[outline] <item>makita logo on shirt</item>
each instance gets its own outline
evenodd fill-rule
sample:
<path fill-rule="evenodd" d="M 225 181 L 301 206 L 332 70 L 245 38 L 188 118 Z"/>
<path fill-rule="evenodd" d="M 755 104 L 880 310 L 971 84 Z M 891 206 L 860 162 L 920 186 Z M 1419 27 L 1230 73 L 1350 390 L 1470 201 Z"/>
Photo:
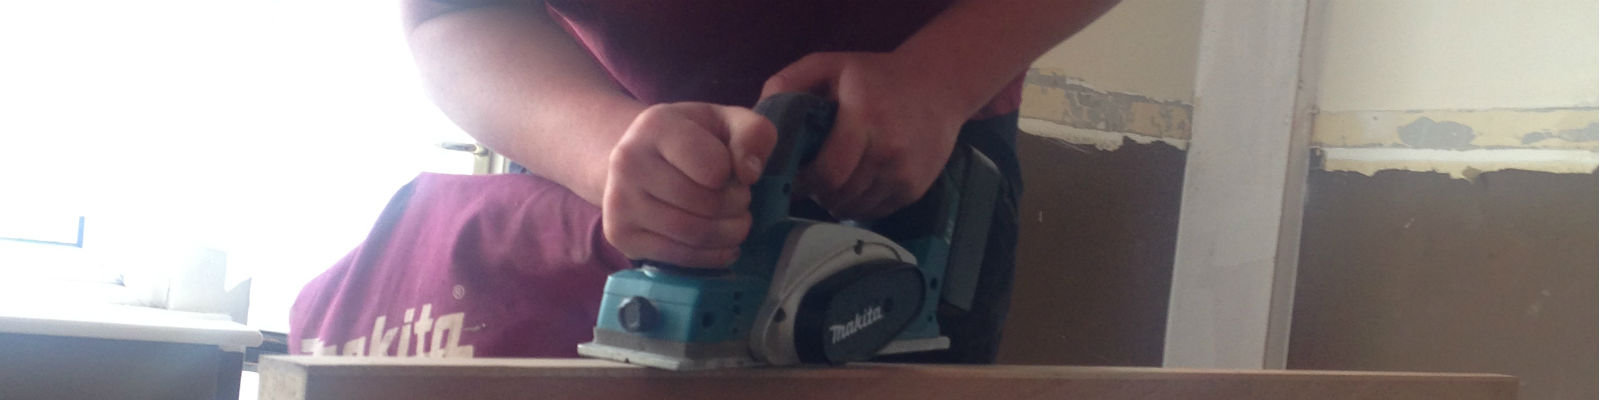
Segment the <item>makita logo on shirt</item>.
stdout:
<path fill-rule="evenodd" d="M 307 338 L 301 340 L 301 353 L 312 355 L 323 355 L 393 357 L 469 358 L 473 356 L 473 345 L 460 345 L 464 321 L 464 312 L 460 312 L 441 315 L 436 318 L 431 317 L 431 304 L 424 304 L 419 315 L 414 315 L 414 307 L 404 310 L 402 324 L 396 327 L 387 327 L 387 316 L 378 316 L 374 322 L 370 337 L 364 336 L 346 341 L 342 347 L 338 345 L 329 346 L 318 338 Z"/>
<path fill-rule="evenodd" d="M 849 321 L 841 325 L 833 325 L 828 328 L 831 334 L 831 343 L 835 344 L 853 335 L 859 331 L 883 319 L 883 312 L 881 306 L 871 306 L 858 313 Z"/>

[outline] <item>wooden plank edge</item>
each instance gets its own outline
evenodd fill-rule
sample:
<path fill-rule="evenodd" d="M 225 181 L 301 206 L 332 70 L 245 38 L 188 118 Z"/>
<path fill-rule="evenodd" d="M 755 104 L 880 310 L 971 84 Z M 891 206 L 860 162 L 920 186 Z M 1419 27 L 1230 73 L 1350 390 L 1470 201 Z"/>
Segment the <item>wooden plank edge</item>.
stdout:
<path fill-rule="evenodd" d="M 862 364 L 828 368 L 762 368 L 683 372 L 671 372 L 597 360 L 571 359 L 388 359 L 325 357 L 278 357 L 264 359 L 261 399 L 405 399 L 450 398 L 507 399 L 538 398 L 611 399 L 640 398 L 669 399 L 730 398 L 800 399 L 819 398 L 886 398 L 897 399 L 962 398 L 1231 399 L 1267 399 L 1290 398 L 1314 400 L 1377 399 L 1465 399 L 1508 400 L 1517 396 L 1516 378 L 1491 374 L 1169 369 L 1155 368 L 1042 366 L 986 366 Z"/>
<path fill-rule="evenodd" d="M 423 375 L 434 376 L 469 375 L 480 376 L 485 369 L 501 370 L 497 375 L 552 377 L 571 376 L 596 377 L 753 377 L 832 378 L 903 373 L 937 376 L 1073 379 L 1285 379 L 1318 378 L 1322 379 L 1355 378 L 1367 380 L 1423 380 L 1442 379 L 1458 381 L 1516 382 L 1516 377 L 1501 374 L 1388 371 L 1258 370 L 1242 370 L 1187 368 L 1052 366 L 988 365 L 885 364 L 863 363 L 834 367 L 749 368 L 674 372 L 598 359 L 475 358 L 438 359 L 305 356 L 270 356 L 263 359 L 263 370 L 277 364 L 303 381 L 308 373 L 315 376 L 374 375 Z"/>

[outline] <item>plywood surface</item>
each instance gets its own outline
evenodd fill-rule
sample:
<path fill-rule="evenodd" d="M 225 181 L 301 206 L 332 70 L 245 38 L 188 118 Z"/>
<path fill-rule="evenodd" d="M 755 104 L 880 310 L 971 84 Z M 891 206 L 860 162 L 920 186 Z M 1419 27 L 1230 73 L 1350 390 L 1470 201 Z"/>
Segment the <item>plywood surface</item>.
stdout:
<path fill-rule="evenodd" d="M 764 399 L 925 399 L 948 398 L 1037 399 L 1514 399 L 1517 379 L 1505 375 L 1290 371 L 1247 371 L 1101 367 L 1017 366 L 964 366 L 863 364 L 829 368 L 772 368 L 682 372 L 663 371 L 598 360 L 578 359 L 421 359 L 314 357 L 267 357 L 261 366 L 261 399 L 418 399 L 423 398 L 540 399 L 698 399 L 741 398 Z"/>

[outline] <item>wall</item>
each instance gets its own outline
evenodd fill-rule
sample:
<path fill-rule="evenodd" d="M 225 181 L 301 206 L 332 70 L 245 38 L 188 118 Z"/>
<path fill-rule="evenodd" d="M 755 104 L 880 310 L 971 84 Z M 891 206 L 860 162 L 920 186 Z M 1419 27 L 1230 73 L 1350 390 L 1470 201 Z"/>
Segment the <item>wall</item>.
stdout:
<path fill-rule="evenodd" d="M 1102 150 L 1115 150 L 1127 139 L 1143 144 L 1161 141 L 1182 149 L 1188 139 L 1200 18 L 1201 2 L 1178 2 L 1154 0 L 1131 0 L 1122 2 L 1090 26 L 1041 57 L 1028 72 L 1021 113 L 1023 131 L 1076 144 L 1092 145 Z"/>
<path fill-rule="evenodd" d="M 1026 189 L 1019 208 L 1021 219 L 1015 292 L 1000 355 L 1000 363 L 1160 366 L 1186 141 L 1188 137 L 1201 3 L 1188 1 L 1128 0 L 1036 62 L 1030 70 L 1024 92 L 1019 149 Z"/>
<path fill-rule="evenodd" d="M 1559 0 L 1505 2 L 1481 0 L 1312 0 L 1313 55 L 1315 113 L 1297 289 L 1289 353 L 1290 368 L 1502 372 L 1523 378 L 1525 398 L 1595 398 L 1596 230 L 1596 5 L 1593 1 Z M 1015 299 L 1000 362 L 1029 364 L 1160 365 L 1179 197 L 1193 101 L 1194 69 L 1202 3 L 1130 0 L 1038 61 L 1028 73 L 1019 146 L 1025 180 Z"/>
<path fill-rule="evenodd" d="M 1554 108 L 1596 105 L 1596 2 L 1580 0 L 1417 0 L 1401 2 L 1382 0 L 1336 0 L 1327 2 L 1325 55 L 1318 105 L 1324 111 L 1490 109 L 1512 106 L 1523 108 Z"/>
<path fill-rule="evenodd" d="M 1497 372 L 1521 376 L 1526 399 L 1596 398 L 1596 284 L 1596 2 L 1588 0 L 1494 1 L 1432 0 L 1420 1 L 1318 0 L 1323 41 L 1307 47 L 1322 51 L 1313 134 L 1313 167 L 1309 178 L 1289 358 L 1290 368 Z"/>
<path fill-rule="evenodd" d="M 1194 75 L 1202 2 L 1191 1 L 1143 0 L 1126 0 L 1088 27 L 1037 60 L 1033 67 L 1038 70 L 1051 71 L 1089 83 L 1103 91 L 1137 94 L 1159 100 L 1187 102 L 1193 98 Z"/>
<path fill-rule="evenodd" d="M 1312 47 L 1323 51 L 1313 143 L 1326 149 L 1325 169 L 1371 173 L 1386 169 L 1439 172 L 1466 179 L 1478 173 L 1511 168 L 1566 173 L 1585 173 L 1594 169 L 1596 157 L 1597 2 L 1582 0 L 1496 1 L 1431 0 L 1399 2 L 1376 0 L 1331 0 L 1323 10 L 1324 40 Z"/>
<path fill-rule="evenodd" d="M 1522 378 L 1524 400 L 1595 398 L 1596 340 L 1596 175 L 1513 170 L 1485 173 L 1473 181 L 1449 178 L 1439 174 L 1390 170 L 1369 177 L 1357 173 L 1316 171 L 1309 177 L 1298 285 L 1288 359 L 1290 368 L 1507 373 Z"/>

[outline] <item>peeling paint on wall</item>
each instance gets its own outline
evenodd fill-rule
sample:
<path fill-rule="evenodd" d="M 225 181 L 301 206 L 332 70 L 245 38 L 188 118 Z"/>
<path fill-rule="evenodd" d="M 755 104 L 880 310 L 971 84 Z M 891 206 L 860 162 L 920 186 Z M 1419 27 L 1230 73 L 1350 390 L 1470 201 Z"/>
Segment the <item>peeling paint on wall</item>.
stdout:
<path fill-rule="evenodd" d="M 1182 149 L 1186 148 L 1190 132 L 1192 106 L 1181 102 L 1157 100 L 1135 94 L 1099 91 L 1080 80 L 1065 76 L 1060 70 L 1049 68 L 1033 68 L 1028 72 L 1022 102 L 1020 128 L 1025 132 L 1082 145 L 1090 145 L 1105 151 L 1115 150 L 1126 142 L 1145 144 L 1160 142 Z"/>
<path fill-rule="evenodd" d="M 1526 109 L 1411 111 L 1356 111 L 1319 113 L 1314 120 L 1312 144 L 1322 151 L 1321 169 L 1332 171 L 1349 171 L 1370 175 L 1383 170 L 1429 171 L 1443 173 L 1459 179 L 1472 179 L 1484 172 L 1512 169 L 1560 173 L 1591 173 L 1597 170 L 1597 149 L 1600 145 L 1597 120 L 1600 116 L 1595 108 L 1573 108 L 1569 109 Z"/>
<path fill-rule="evenodd" d="M 1600 137 L 1600 124 L 1595 123 L 1591 123 L 1583 127 L 1572 129 L 1568 129 L 1552 132 L 1547 130 L 1541 131 L 1530 132 L 1522 136 L 1522 143 L 1525 145 L 1532 145 L 1552 138 L 1568 142 L 1596 142 Z"/>
<path fill-rule="evenodd" d="M 1065 76 L 1058 70 L 1047 68 L 1032 68 L 1027 74 L 1021 109 L 1022 117 L 1051 122 L 1074 128 L 1134 134 L 1150 137 L 1185 140 L 1190 137 L 1191 105 L 1173 101 L 1161 101 L 1134 94 L 1097 91 L 1082 81 Z"/>
<path fill-rule="evenodd" d="M 1024 132 L 1038 136 L 1060 140 L 1071 144 L 1092 146 L 1101 151 L 1115 151 L 1126 143 L 1148 144 L 1160 142 L 1181 150 L 1186 150 L 1188 141 L 1183 139 L 1162 138 L 1129 133 L 1123 133 L 1077 128 L 1050 121 L 1046 121 L 1033 118 L 1019 118 L 1019 129 Z"/>
<path fill-rule="evenodd" d="M 1452 121 L 1437 122 L 1427 117 L 1422 117 L 1397 129 L 1397 137 L 1406 145 L 1417 148 L 1446 149 L 1470 149 L 1472 141 L 1476 136 L 1472 128 Z"/>
<path fill-rule="evenodd" d="M 1596 128 L 1600 115 L 1595 108 L 1575 108 L 1571 109 L 1526 109 L 1412 111 L 1365 111 L 1321 112 L 1314 119 L 1312 145 L 1330 147 L 1379 147 L 1458 150 L 1508 148 L 1569 149 L 1596 151 L 1597 147 Z"/>
<path fill-rule="evenodd" d="M 1514 169 L 1558 173 L 1594 173 L 1600 165 L 1600 157 L 1595 152 L 1582 150 L 1524 149 L 1477 149 L 1461 151 L 1451 150 L 1384 148 L 1318 148 L 1320 168 L 1327 171 L 1347 171 L 1372 176 L 1379 171 L 1396 170 L 1443 173 L 1457 179 L 1475 180 L 1478 175 L 1487 172 Z"/>

